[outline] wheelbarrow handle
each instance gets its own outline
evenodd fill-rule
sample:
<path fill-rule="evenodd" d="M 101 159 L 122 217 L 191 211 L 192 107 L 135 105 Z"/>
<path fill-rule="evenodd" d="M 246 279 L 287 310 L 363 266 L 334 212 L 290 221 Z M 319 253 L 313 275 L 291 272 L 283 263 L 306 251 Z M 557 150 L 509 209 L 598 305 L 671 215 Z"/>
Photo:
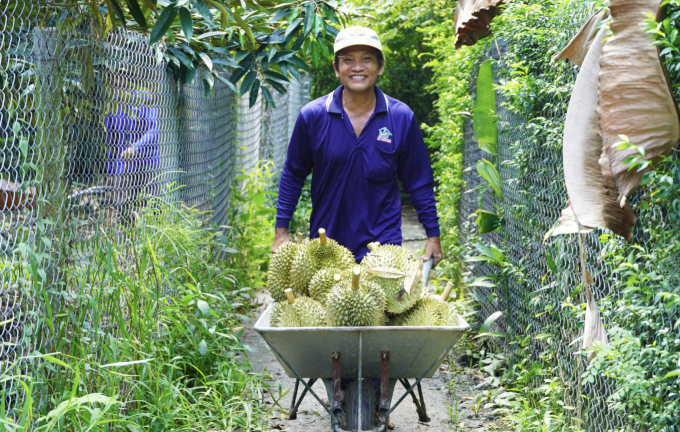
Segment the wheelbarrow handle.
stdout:
<path fill-rule="evenodd" d="M 427 287 L 430 274 L 434 264 L 434 258 L 430 258 L 429 260 L 424 262 L 421 269 L 423 278 L 424 286 Z"/>

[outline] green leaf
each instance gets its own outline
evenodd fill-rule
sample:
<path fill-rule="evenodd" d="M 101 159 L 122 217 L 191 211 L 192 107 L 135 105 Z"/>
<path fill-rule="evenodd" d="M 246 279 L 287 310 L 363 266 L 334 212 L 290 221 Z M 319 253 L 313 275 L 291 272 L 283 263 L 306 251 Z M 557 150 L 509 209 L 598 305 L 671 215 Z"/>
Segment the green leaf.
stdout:
<path fill-rule="evenodd" d="M 260 84 L 260 80 L 256 79 L 252 86 L 252 89 L 250 90 L 249 103 L 249 107 L 252 108 L 255 104 L 257 100 L 259 94 Z"/>
<path fill-rule="evenodd" d="M 252 55 L 252 52 L 250 51 L 242 50 L 244 51 L 239 51 L 234 54 L 234 61 L 238 63 L 240 62 L 250 55 Z"/>
<path fill-rule="evenodd" d="M 338 25 L 340 25 L 340 23 L 338 19 L 334 9 L 329 7 L 325 4 L 321 2 L 321 9 L 324 16 L 325 16 L 329 19 L 331 23 Z"/>
<path fill-rule="evenodd" d="M 272 87 L 280 94 L 282 94 L 286 93 L 286 89 L 280 84 L 275 81 L 265 78 L 265 81 Z"/>
<path fill-rule="evenodd" d="M 143 27 L 147 27 L 147 23 L 143 13 L 139 5 L 137 0 L 126 0 L 129 7 L 130 12 L 133 17 L 138 24 Z"/>
<path fill-rule="evenodd" d="M 494 213 L 479 209 L 475 212 L 478 216 L 475 223 L 479 228 L 478 232 L 481 234 L 486 233 L 492 232 L 500 228 L 501 217 Z"/>
<path fill-rule="evenodd" d="M 171 46 L 167 48 L 169 52 L 175 56 L 181 63 L 189 69 L 191 70 L 194 68 L 193 64 L 190 59 L 188 59 L 184 53 L 175 48 Z"/>
<path fill-rule="evenodd" d="M 286 29 L 284 36 L 287 39 L 290 34 L 295 31 L 303 19 L 302 18 L 298 18 L 292 22 Z"/>
<path fill-rule="evenodd" d="M 289 83 L 289 79 L 277 72 L 269 70 L 263 72 L 266 78 L 270 79 L 285 85 L 285 84 Z"/>
<path fill-rule="evenodd" d="M 233 83 L 223 77 L 219 75 L 214 75 L 218 80 L 222 82 L 226 85 L 235 93 L 237 93 L 237 90 Z"/>
<path fill-rule="evenodd" d="M 232 74 L 229 79 L 231 83 L 235 84 L 247 73 L 247 69 L 236 69 Z"/>
<path fill-rule="evenodd" d="M 311 73 L 311 72 L 307 64 L 297 56 L 292 56 L 287 60 L 288 62 L 293 64 L 297 67 L 306 72 Z"/>
<path fill-rule="evenodd" d="M 483 160 L 478 161 L 477 166 L 478 173 L 487 181 L 499 197 L 503 198 L 502 185 L 502 181 L 500 176 L 495 166 L 485 159 L 481 159 Z"/>
<path fill-rule="evenodd" d="M 192 3 L 199 13 L 207 21 L 208 21 L 211 26 L 214 26 L 214 18 L 210 10 L 203 0 L 193 0 Z"/>
<path fill-rule="evenodd" d="M 674 371 L 667 374 L 662 378 L 664 379 L 671 378 L 673 377 L 680 376 L 680 369 L 678 369 Z"/>
<path fill-rule="evenodd" d="M 167 31 L 169 29 L 177 14 L 177 8 L 173 5 L 166 7 L 158 18 L 151 31 L 149 44 L 153 44 L 159 41 Z"/>
<path fill-rule="evenodd" d="M 179 10 L 180 21 L 182 29 L 184 34 L 187 39 L 187 43 L 190 42 L 193 35 L 193 20 L 190 11 L 184 7 L 181 7 Z"/>
<path fill-rule="evenodd" d="M 214 58 L 212 60 L 213 65 L 214 64 L 219 64 L 229 66 L 235 68 L 241 68 L 241 66 L 237 64 L 237 63 L 230 59 Z"/>
<path fill-rule="evenodd" d="M 269 62 L 270 63 L 276 63 L 281 61 L 286 60 L 292 57 L 296 54 L 296 51 L 288 50 L 283 50 L 285 51 L 280 51 L 276 52 L 276 53 Z"/>
<path fill-rule="evenodd" d="M 210 312 L 210 307 L 208 303 L 206 301 L 202 300 L 197 300 L 197 306 L 199 310 L 204 314 L 202 315 L 208 316 Z"/>
<path fill-rule="evenodd" d="M 313 65 L 317 68 L 319 67 L 320 61 L 320 50 L 319 46 L 318 41 L 311 41 L 311 56 Z"/>
<path fill-rule="evenodd" d="M 260 206 L 264 205 L 266 198 L 266 196 L 262 193 L 256 193 L 258 194 L 253 195 L 252 200 L 256 205 Z"/>
<path fill-rule="evenodd" d="M 249 91 L 254 83 L 257 77 L 257 72 L 255 71 L 250 71 L 245 77 L 241 83 L 240 94 L 243 95 Z"/>
<path fill-rule="evenodd" d="M 276 106 L 272 96 L 269 90 L 269 89 L 262 85 L 261 89 L 263 94 L 263 96 L 267 104 L 273 108 L 276 108 Z"/>
<path fill-rule="evenodd" d="M 497 121 L 496 102 L 494 89 L 493 64 L 493 60 L 486 60 L 480 67 L 477 83 L 477 91 L 473 122 L 474 134 L 474 138 L 479 141 L 481 150 L 496 156 L 498 135 L 497 126 Z"/>
<path fill-rule="evenodd" d="M 124 27 L 126 26 L 126 22 L 124 14 L 124 12 L 121 7 L 117 0 L 107 0 L 113 9 Z"/>
<path fill-rule="evenodd" d="M 475 286 L 492 288 L 498 286 L 492 282 L 488 282 L 489 277 L 477 277 L 470 283 L 465 286 L 469 287 L 473 287 Z"/>
<path fill-rule="evenodd" d="M 201 59 L 209 70 L 212 72 L 213 67 L 213 63 L 210 57 L 204 52 L 198 52 L 197 54 Z"/>
<path fill-rule="evenodd" d="M 310 31 L 315 20 L 316 14 L 315 15 L 314 1 L 310 0 L 307 5 L 305 10 L 305 14 L 303 30 L 303 35 L 307 35 Z"/>
<path fill-rule="evenodd" d="M 480 328 L 480 333 L 482 333 L 486 331 L 495 321 L 503 315 L 503 311 L 497 311 L 493 313 L 484 321 L 484 322 Z"/>
<path fill-rule="evenodd" d="M 483 332 L 485 333 L 481 333 L 474 337 L 473 339 L 484 337 L 499 337 L 504 338 L 507 336 L 503 333 L 499 332 Z"/>

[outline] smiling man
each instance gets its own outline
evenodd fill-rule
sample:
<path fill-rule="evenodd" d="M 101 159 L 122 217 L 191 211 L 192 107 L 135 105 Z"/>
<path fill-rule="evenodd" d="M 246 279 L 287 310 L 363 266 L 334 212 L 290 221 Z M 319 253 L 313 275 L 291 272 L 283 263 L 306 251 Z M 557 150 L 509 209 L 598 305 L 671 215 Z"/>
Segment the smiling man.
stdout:
<path fill-rule="evenodd" d="M 275 237 L 272 252 L 290 239 L 288 228 L 307 176 L 313 171 L 311 190 L 312 206 L 310 238 L 318 237 L 318 228 L 325 228 L 329 236 L 352 251 L 358 261 L 368 252 L 367 243 L 378 241 L 382 244 L 401 244 L 401 199 L 398 179 L 402 182 L 428 235 L 423 260 L 434 257 L 436 265 L 442 258 L 439 227 L 433 187 L 433 176 L 428 153 L 414 114 L 408 106 L 385 94 L 375 85 L 385 66 L 380 40 L 374 31 L 361 27 L 351 27 L 340 32 L 335 41 L 333 66 L 341 84 L 333 93 L 311 102 L 302 109 L 294 128 L 280 182 Z"/>

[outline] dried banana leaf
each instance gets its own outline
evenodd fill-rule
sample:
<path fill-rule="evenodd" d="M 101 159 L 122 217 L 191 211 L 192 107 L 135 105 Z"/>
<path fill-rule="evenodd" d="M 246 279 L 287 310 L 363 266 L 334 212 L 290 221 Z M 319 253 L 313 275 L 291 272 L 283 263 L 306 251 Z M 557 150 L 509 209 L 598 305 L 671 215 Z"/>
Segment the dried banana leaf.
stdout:
<path fill-rule="evenodd" d="M 623 164 L 626 158 L 635 154 L 633 149 L 617 151 L 615 144 L 620 141 L 619 135 L 627 135 L 632 143 L 645 149 L 646 159 L 655 162 L 661 156 L 668 155 L 680 138 L 680 122 L 675 101 L 656 47 L 640 25 L 645 13 L 657 14 L 661 0 L 611 0 L 610 5 L 612 20 L 610 25 L 613 35 L 604 46 L 600 63 L 601 69 L 599 76 L 599 104 L 600 126 L 605 151 L 610 163 L 611 174 L 618 190 L 625 197 L 640 187 L 641 178 L 644 172 L 628 171 L 628 166 Z"/>
<path fill-rule="evenodd" d="M 477 41 L 491 34 L 490 24 L 494 17 L 501 13 L 500 5 L 506 0 L 459 0 L 456 9 L 454 18 L 456 31 L 456 38 L 455 49 L 459 49 L 463 45 L 471 46 L 477 43 Z"/>
<path fill-rule="evenodd" d="M 563 234 L 574 234 L 578 232 L 578 224 L 573 215 L 573 211 L 570 203 L 569 202 L 567 208 L 563 209 L 560 217 L 558 222 L 558 226 L 549 231 L 545 236 L 544 240 L 552 236 Z M 592 228 L 587 228 L 581 225 L 581 233 L 589 233 L 593 231 Z"/>
<path fill-rule="evenodd" d="M 604 177 L 600 165 L 600 157 L 602 153 L 602 140 L 599 129 L 598 102 L 598 80 L 600 69 L 600 60 L 607 29 L 602 27 L 598 32 L 585 58 L 575 84 L 565 122 L 563 141 L 563 158 L 565 179 L 571 207 L 577 214 L 582 227 L 593 228 L 607 228 L 628 240 L 632 239 L 632 226 L 635 221 L 635 214 L 630 205 L 620 206 L 618 198 L 619 194 L 613 181 Z M 578 228 L 576 222 L 568 209 L 562 213 L 559 227 L 553 231 L 551 235 L 570 233 L 576 233 Z"/>
<path fill-rule="evenodd" d="M 587 302 L 587 306 L 585 318 L 582 348 L 584 350 L 595 346 L 594 342 L 599 341 L 603 346 L 607 345 L 608 341 L 607 335 L 600 315 L 597 303 L 589 288 L 586 288 Z M 598 353 L 593 351 L 588 356 L 589 363 Z"/>
<path fill-rule="evenodd" d="M 553 57 L 553 61 L 564 58 L 569 59 L 573 65 L 581 66 L 592 43 L 598 32 L 598 27 L 606 16 L 606 12 L 605 11 L 592 15 L 570 42 L 567 45 L 562 51 Z"/>

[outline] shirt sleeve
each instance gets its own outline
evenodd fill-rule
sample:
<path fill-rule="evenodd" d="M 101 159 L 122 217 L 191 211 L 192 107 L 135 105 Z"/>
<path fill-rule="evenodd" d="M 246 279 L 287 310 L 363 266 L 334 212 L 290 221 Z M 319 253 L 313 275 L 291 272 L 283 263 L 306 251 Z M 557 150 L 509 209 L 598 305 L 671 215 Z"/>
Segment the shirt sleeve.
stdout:
<path fill-rule="evenodd" d="M 398 158 L 397 174 L 405 189 L 410 195 L 414 207 L 417 213 L 419 221 L 423 226 L 428 237 L 439 236 L 440 232 L 434 192 L 434 181 L 430 158 L 419 127 L 413 115 L 412 115 L 406 139 L 402 144 Z"/>
<path fill-rule="evenodd" d="M 157 108 L 147 108 L 143 109 L 142 116 L 148 128 L 139 140 L 131 145 L 137 152 L 148 148 L 155 150 L 158 145 L 159 126 L 158 123 L 158 112 Z"/>
<path fill-rule="evenodd" d="M 277 205 L 277 214 L 275 226 L 278 227 L 288 228 L 291 220 L 296 208 L 305 181 L 308 175 L 312 172 L 313 162 L 311 143 L 308 126 L 302 114 L 300 114 L 297 119 L 288 148 L 286 160 L 281 175 Z"/>

